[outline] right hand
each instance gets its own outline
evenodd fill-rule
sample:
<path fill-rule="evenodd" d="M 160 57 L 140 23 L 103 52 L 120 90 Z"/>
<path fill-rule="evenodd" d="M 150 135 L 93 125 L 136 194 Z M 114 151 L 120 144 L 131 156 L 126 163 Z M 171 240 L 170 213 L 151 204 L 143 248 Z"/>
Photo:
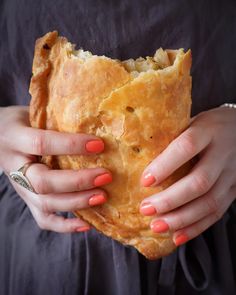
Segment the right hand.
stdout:
<path fill-rule="evenodd" d="M 27 170 L 26 175 L 35 190 L 37 194 L 30 192 L 13 181 L 9 178 L 13 186 L 19 195 L 25 202 L 29 208 L 34 218 L 41 229 L 64 233 L 69 232 L 79 232 L 89 230 L 89 224 L 78 218 L 70 218 L 66 219 L 54 213 L 60 211 L 71 212 L 80 209 L 104 203 L 106 200 L 106 195 L 105 191 L 97 187 L 108 183 L 112 180 L 111 173 L 107 170 L 103 168 L 96 168 L 76 170 L 52 170 L 44 164 L 38 163 L 33 163 Z M 46 130 L 37 129 L 30 127 L 28 107 L 14 106 L 0 108 L 0 116 L 1 120 L 0 131 L 0 166 L 7 175 L 12 171 L 16 171 L 27 162 L 37 162 L 37 156 L 48 155 L 89 155 L 102 152 L 104 147 L 103 141 L 95 136 L 84 134 L 72 134 Z M 95 140 L 101 142 L 97 148 L 93 148 L 97 145 L 90 142 Z M 88 141 L 93 151 L 89 152 L 86 147 Z"/>

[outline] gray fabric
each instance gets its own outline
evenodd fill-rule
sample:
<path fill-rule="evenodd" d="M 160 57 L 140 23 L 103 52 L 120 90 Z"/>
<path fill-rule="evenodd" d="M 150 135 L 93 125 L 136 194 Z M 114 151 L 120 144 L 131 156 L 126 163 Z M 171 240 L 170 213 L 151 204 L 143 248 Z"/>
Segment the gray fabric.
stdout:
<path fill-rule="evenodd" d="M 235 50 L 236 46 L 236 1 L 191 1 L 187 0 L 169 1 L 81 1 L 43 0 L 39 1 L 27 0 L 5 0 L 0 2 L 0 106 L 28 104 L 30 99 L 28 91 L 35 39 L 47 32 L 56 29 L 74 43 L 97 54 L 102 54 L 121 59 L 151 55 L 157 47 L 170 48 L 191 48 L 193 55 L 193 114 L 219 105 L 225 102 L 236 102 L 235 74 L 236 66 Z M 1 175 L 0 180 L 0 295 L 85 294 L 139 295 L 168 294 L 236 294 L 235 282 L 236 212 L 235 205 L 231 206 L 222 219 L 204 233 L 165 258 L 154 261 L 148 261 L 135 250 L 110 239 L 93 230 L 87 233 L 75 234 L 60 234 L 39 230 L 29 210 L 11 186 L 6 175 Z M 64 216 L 73 217 L 70 213 Z"/>

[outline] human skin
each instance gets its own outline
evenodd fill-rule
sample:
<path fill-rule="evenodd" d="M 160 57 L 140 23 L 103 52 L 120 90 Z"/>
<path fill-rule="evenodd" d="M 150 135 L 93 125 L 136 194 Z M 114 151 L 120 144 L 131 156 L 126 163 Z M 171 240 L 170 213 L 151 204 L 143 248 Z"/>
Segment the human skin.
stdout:
<path fill-rule="evenodd" d="M 141 185 L 154 186 L 162 181 L 180 166 L 194 157 L 198 156 L 198 161 L 188 175 L 163 191 L 144 199 L 140 206 L 140 213 L 154 217 L 150 225 L 154 232 L 163 232 L 169 230 L 173 231 L 173 240 L 177 246 L 195 237 L 219 220 L 236 197 L 236 134 L 235 130 L 236 122 L 236 110 L 228 108 L 216 108 L 202 113 L 192 119 L 189 127 L 178 137 L 156 158 L 146 167 L 141 179 Z M 101 186 L 113 180 L 111 173 L 103 168 L 84 169 L 79 171 L 67 170 L 51 170 L 43 164 L 35 163 L 28 168 L 26 175 L 38 194 L 30 192 L 11 181 L 15 189 L 28 206 L 40 228 L 60 232 L 89 231 L 89 225 L 84 221 L 78 218 L 68 219 L 54 215 L 55 211 L 72 211 L 105 202 L 108 197 Z M 93 135 L 77 134 L 68 134 L 31 128 L 28 119 L 28 107 L 14 107 L 0 108 L 1 123 L 0 128 L 0 166 L 7 175 L 11 171 L 15 171 L 28 162 L 37 162 L 35 155 L 76 154 L 87 155 L 91 153 L 85 149 L 87 141 L 101 140 Z M 100 145 L 97 152 L 102 152 L 104 145 Z M 90 199 L 95 195 L 99 197 L 95 201 Z"/>
<path fill-rule="evenodd" d="M 190 173 L 166 189 L 143 200 L 140 206 L 140 212 L 145 215 L 154 216 L 150 225 L 152 230 L 158 233 L 169 231 L 173 232 L 173 239 L 176 245 L 178 246 L 197 236 L 208 228 L 220 219 L 229 207 L 236 197 L 236 134 L 235 130 L 236 126 L 236 109 L 223 107 L 219 107 L 199 114 L 191 120 L 190 126 L 178 137 L 159 155 L 145 168 L 141 178 L 141 185 L 146 186 L 154 186 L 161 182 L 174 172 L 179 167 L 197 155 L 198 160 Z"/>
<path fill-rule="evenodd" d="M 89 224 L 78 218 L 72 218 L 66 219 L 60 216 L 54 214 L 58 211 L 72 211 L 104 203 L 108 195 L 99 187 L 112 181 L 112 174 L 106 169 L 102 168 L 98 168 L 75 170 L 51 170 L 46 165 L 39 163 L 34 163 L 26 170 L 26 176 L 34 188 L 37 194 L 31 192 L 20 186 L 10 179 L 12 184 L 19 195 L 26 203 L 40 228 L 63 233 L 69 232 L 86 231 L 90 229 Z M 29 122 L 29 116 L 28 107 L 15 106 L 11 107 L 0 108 L 0 116 L 1 120 L 0 131 L 0 166 L 7 175 L 12 171 L 16 171 L 27 162 L 37 162 L 37 156 L 47 155 L 74 154 L 86 155 L 103 152 L 104 144 L 102 140 L 93 135 L 60 133 L 55 131 L 42 130 L 31 128 Z"/>

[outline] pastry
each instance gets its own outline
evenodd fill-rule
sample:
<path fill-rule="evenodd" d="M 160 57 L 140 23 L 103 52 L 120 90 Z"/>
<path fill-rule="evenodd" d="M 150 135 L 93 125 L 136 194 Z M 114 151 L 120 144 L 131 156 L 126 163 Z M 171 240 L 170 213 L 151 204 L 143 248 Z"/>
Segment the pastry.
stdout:
<path fill-rule="evenodd" d="M 33 74 L 30 86 L 31 101 L 30 106 L 30 122 L 32 127 L 59 131 L 64 132 L 93 134 L 103 139 L 105 146 L 104 152 L 96 155 L 82 156 L 42 156 L 42 162 L 53 168 L 70 169 L 90 168 L 99 166 L 109 169 L 113 176 L 113 182 L 103 187 L 108 192 L 108 201 L 102 205 L 81 210 L 74 213 L 87 221 L 99 231 L 108 236 L 124 244 L 133 246 L 149 259 L 154 259 L 170 254 L 175 248 L 171 232 L 160 234 L 153 233 L 150 228 L 151 217 L 143 216 L 139 213 L 139 205 L 144 198 L 164 189 L 185 175 L 191 168 L 191 163 L 187 163 L 156 187 L 145 188 L 140 186 L 140 177 L 145 167 L 159 154 L 189 125 L 190 119 L 191 97 L 191 78 L 190 74 L 191 60 L 191 54 L 190 50 L 185 53 L 183 49 L 175 50 L 168 50 L 158 49 L 153 57 L 140 58 L 121 61 L 103 56 L 97 56 L 81 49 L 75 51 L 75 46 L 68 42 L 66 38 L 58 36 L 58 32 L 51 32 L 36 41 L 35 53 L 33 64 Z"/>

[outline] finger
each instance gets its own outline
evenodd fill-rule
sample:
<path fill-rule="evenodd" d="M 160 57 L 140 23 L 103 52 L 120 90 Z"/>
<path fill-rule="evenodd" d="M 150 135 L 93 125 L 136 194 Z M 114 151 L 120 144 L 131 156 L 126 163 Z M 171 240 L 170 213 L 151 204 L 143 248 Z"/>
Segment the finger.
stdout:
<path fill-rule="evenodd" d="M 181 216 L 182 222 L 177 221 L 177 224 L 173 224 L 167 229 L 174 232 L 173 238 L 176 245 L 178 246 L 194 238 L 203 232 L 209 227 L 217 221 L 220 220 L 235 198 L 236 190 L 236 186 L 232 188 L 228 192 L 221 195 L 220 191 L 218 197 L 212 198 L 214 197 L 209 194 L 201 198 L 202 205 L 197 208 L 199 204 L 193 207 L 191 212 L 196 218 L 191 218 L 190 214 L 186 214 L 186 212 L 181 212 Z M 160 227 L 162 226 L 164 229 L 164 221 L 163 225 L 160 221 Z M 157 232 L 165 232 L 163 231 L 154 231 Z M 198 202 L 200 203 L 200 199 Z M 185 220 L 190 219 L 187 221 Z"/>
<path fill-rule="evenodd" d="M 214 213 L 216 216 L 220 216 L 220 208 L 218 205 L 218 201 L 216 197 L 207 196 L 207 197 L 204 196 L 184 206 L 180 209 L 176 210 L 164 215 L 157 219 L 154 219 L 151 223 L 151 228 L 154 232 L 159 233 L 165 232 L 169 230 L 174 231 L 178 231 L 176 230 L 182 229 Z"/>
<path fill-rule="evenodd" d="M 206 230 L 208 228 L 217 221 L 217 219 L 215 215 L 213 214 L 204 218 L 188 227 L 183 230 L 182 230 L 175 232 L 173 236 L 173 240 L 176 246 L 179 246 L 196 237 Z"/>
<path fill-rule="evenodd" d="M 178 137 L 168 145 L 168 146 L 151 164 L 147 166 L 142 175 L 141 180 L 141 185 L 146 187 L 147 186 L 155 186 L 156 184 L 161 182 L 169 176 L 176 170 L 180 167 L 185 163 L 191 159 L 201 151 L 209 144 L 211 140 L 211 136 L 206 131 L 202 132 L 202 128 L 196 124 L 191 126 Z"/>
<path fill-rule="evenodd" d="M 90 229 L 90 225 L 86 222 L 82 220 L 79 218 L 68 218 L 68 219 L 61 216 L 58 216 L 54 214 L 48 214 L 40 212 L 37 208 L 34 207 L 30 209 L 39 227 L 44 230 L 48 230 L 60 233 L 80 232 L 87 231 Z"/>
<path fill-rule="evenodd" d="M 225 197 L 225 177 L 224 172 L 219 178 L 216 183 L 210 191 L 204 195 L 198 198 L 175 210 L 163 215 L 159 216 L 152 221 L 150 226 L 153 231 L 157 233 L 165 232 L 169 230 L 173 232 L 184 228 L 208 216 L 209 215 L 214 214 L 220 218 L 232 200 L 229 197 L 229 193 L 227 193 L 227 197 Z"/>
<path fill-rule="evenodd" d="M 152 215 L 147 213 L 153 208 L 152 213 L 162 214 L 173 210 L 183 205 L 204 194 L 209 191 L 219 177 L 221 173 L 224 159 L 220 158 L 217 163 L 215 152 L 209 149 L 209 150 L 194 167 L 191 173 L 181 179 L 166 189 L 143 200 L 140 208 L 140 212 L 145 215 Z"/>
<path fill-rule="evenodd" d="M 101 153 L 104 149 L 104 144 L 102 140 L 95 136 L 80 133 L 76 134 L 72 134 L 48 130 L 35 129 L 30 127 L 19 126 L 18 128 L 11 130 L 11 135 L 8 139 L 8 144 L 9 148 L 25 153 L 36 155 L 74 155 L 78 154 L 83 155 L 89 155 L 92 153 Z"/>
<path fill-rule="evenodd" d="M 55 194 L 51 194 L 43 196 L 39 195 L 34 195 L 32 198 L 32 203 L 41 211 L 45 213 L 60 212 L 58 211 L 65 212 L 70 212 L 94 206 L 101 205 L 106 202 L 107 198 L 106 194 L 104 191 L 97 189 L 86 191 L 69 193 Z"/>
<path fill-rule="evenodd" d="M 196 237 L 206 230 L 207 229 L 212 225 L 220 219 L 214 214 L 211 214 L 197 222 L 179 231 L 176 231 L 173 236 L 173 240 L 176 246 L 179 246 Z"/>
<path fill-rule="evenodd" d="M 26 174 L 27 177 L 37 193 L 41 194 L 58 193 L 80 191 L 87 190 L 99 186 L 106 185 L 112 181 L 112 177 L 111 173 L 107 170 L 103 168 L 96 168 L 76 170 L 52 170 L 44 164 L 35 163 L 30 166 L 27 171 Z"/>
<path fill-rule="evenodd" d="M 86 231 L 90 229 L 90 225 L 86 222 L 78 218 L 66 219 L 60 216 L 57 216 L 49 212 L 46 212 L 40 211 L 40 209 L 35 206 L 35 194 L 26 190 L 22 187 L 12 182 L 13 186 L 29 208 L 36 222 L 41 229 L 49 230 L 61 233 L 78 232 Z"/>
<path fill-rule="evenodd" d="M 2 149 L 0 155 L 0 159 L 3 170 L 8 174 L 13 171 L 16 171 L 20 168 L 26 163 L 37 162 L 37 157 L 32 155 L 25 155 L 18 152 L 12 150 L 8 150 Z"/>

